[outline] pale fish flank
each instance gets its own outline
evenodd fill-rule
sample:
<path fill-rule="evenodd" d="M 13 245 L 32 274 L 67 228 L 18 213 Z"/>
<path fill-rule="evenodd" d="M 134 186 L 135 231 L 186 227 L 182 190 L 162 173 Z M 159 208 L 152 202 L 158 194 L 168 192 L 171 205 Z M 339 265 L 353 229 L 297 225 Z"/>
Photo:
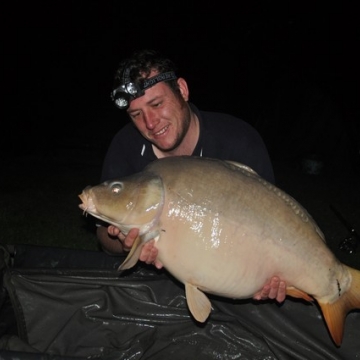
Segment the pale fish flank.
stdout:
<path fill-rule="evenodd" d="M 139 236 L 119 270 L 129 269 L 136 264 L 143 244 L 154 237 L 158 251 L 158 258 L 169 272 L 185 285 L 187 304 L 192 315 L 198 322 L 205 322 L 211 311 L 211 304 L 206 293 L 237 299 L 251 298 L 273 276 L 278 276 L 287 282 L 287 295 L 311 301 L 316 300 L 320 307 L 334 343 L 339 347 L 342 341 L 346 316 L 350 311 L 360 308 L 360 271 L 339 262 L 327 246 L 323 234 L 307 211 L 295 200 L 284 192 L 257 175 L 253 170 L 241 164 L 213 159 L 183 156 L 159 159 L 151 163 L 141 172 L 125 178 L 105 182 L 96 186 L 85 188 L 80 196 L 82 202 L 79 206 L 83 211 L 118 227 L 125 233 L 135 227 L 140 229 Z"/>

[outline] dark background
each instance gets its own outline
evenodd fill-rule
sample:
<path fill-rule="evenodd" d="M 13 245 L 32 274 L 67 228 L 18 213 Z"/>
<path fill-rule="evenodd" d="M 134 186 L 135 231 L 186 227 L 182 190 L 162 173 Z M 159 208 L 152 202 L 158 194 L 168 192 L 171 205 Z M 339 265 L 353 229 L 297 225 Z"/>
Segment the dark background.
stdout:
<path fill-rule="evenodd" d="M 338 1 L 331 5 L 315 1 L 307 6 L 302 2 L 268 1 L 252 4 L 238 4 L 233 8 L 210 3 L 200 11 L 191 6 L 171 4 L 165 5 L 118 1 L 63 1 L 33 2 L 14 4 L 12 10 L 4 13 L 6 26 L 3 59 L 4 92 L 10 109 L 3 122 L 2 154 L 17 155 L 25 151 L 44 150 L 69 143 L 86 146 L 107 146 L 114 132 L 127 121 L 126 115 L 114 108 L 109 96 L 114 72 L 120 60 L 134 50 L 145 47 L 158 49 L 166 53 L 179 65 L 180 73 L 189 83 L 192 101 L 202 109 L 227 112 L 246 119 L 260 131 L 273 158 L 295 159 L 312 154 L 320 156 L 331 166 L 352 165 L 358 161 L 360 130 L 359 87 L 359 24 L 356 10 Z"/>
<path fill-rule="evenodd" d="M 360 187 L 359 22 L 358 1 L 349 6 L 346 1 L 279 1 L 216 3 L 183 2 L 97 1 L 22 1 L 2 2 L 2 60 L 1 75 L 2 107 L 0 139 L 0 245 L 7 245 L 21 256 L 22 243 L 36 249 L 28 261 L 41 267 L 46 263 L 56 267 L 63 253 L 55 247 L 99 251 L 93 222 L 80 211 L 78 195 L 84 187 L 98 183 L 103 157 L 112 137 L 128 120 L 125 114 L 115 108 L 110 99 L 113 75 L 121 59 L 138 48 L 156 48 L 168 54 L 179 66 L 181 75 L 188 81 L 191 99 L 200 109 L 225 112 L 244 118 L 258 130 L 264 139 L 273 161 L 277 185 L 300 202 L 314 218 L 324 233 L 329 247 L 344 264 L 360 269 L 360 241 L 355 252 L 341 251 L 338 244 L 354 235 L 351 229 L 360 233 Z M 75 265 L 92 262 L 87 252 L 69 251 L 62 259 Z M 318 174 L 309 173 L 303 168 L 304 160 L 314 158 L 323 166 Z M 335 206 L 349 224 L 347 228 L 330 207 Z"/>
<path fill-rule="evenodd" d="M 226 112 L 243 118 L 257 128 L 265 141 L 274 164 L 277 185 L 295 197 L 315 218 L 323 230 L 332 249 L 336 252 L 340 240 L 347 235 L 347 229 L 329 208 L 334 204 L 348 221 L 360 232 L 360 180 L 359 29 L 358 10 L 344 2 L 305 2 L 283 1 L 243 2 L 230 6 L 222 3 L 206 4 L 200 10 L 193 4 L 171 2 L 164 4 L 151 2 L 89 1 L 12 2 L 3 9 L 2 82 L 3 106 L 0 137 L 1 197 L 0 215 L 1 241 L 74 247 L 96 247 L 96 237 L 83 229 L 84 218 L 78 208 L 78 195 L 84 186 L 96 184 L 100 176 L 101 162 L 112 137 L 128 120 L 124 112 L 117 110 L 110 100 L 113 76 L 119 62 L 133 51 L 142 48 L 156 48 L 168 54 L 179 66 L 179 74 L 188 80 L 191 100 L 202 110 Z M 316 158 L 322 166 L 320 174 L 308 174 L 303 168 L 304 159 Z M 337 255 L 349 264 L 359 266 L 359 251 L 356 256 Z"/>

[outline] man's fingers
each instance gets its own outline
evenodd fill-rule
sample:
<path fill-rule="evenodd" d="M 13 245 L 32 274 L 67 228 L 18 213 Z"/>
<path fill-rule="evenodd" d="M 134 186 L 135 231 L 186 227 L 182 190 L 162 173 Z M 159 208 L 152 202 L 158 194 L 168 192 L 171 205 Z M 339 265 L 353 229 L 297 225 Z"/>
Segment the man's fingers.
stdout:
<path fill-rule="evenodd" d="M 116 227 L 112 225 L 111 225 L 109 226 L 108 227 L 108 234 L 112 236 L 117 236 L 120 232 L 120 230 Z"/>
<path fill-rule="evenodd" d="M 159 260 L 155 260 L 154 265 L 157 269 L 161 269 L 163 266 L 163 265 Z"/>
<path fill-rule="evenodd" d="M 135 240 L 139 234 L 139 229 L 135 228 L 131 229 L 125 237 L 121 232 L 120 229 L 113 225 L 109 225 L 107 230 L 109 235 L 117 237 L 122 244 L 123 251 L 129 252 L 133 245 Z M 164 266 L 161 262 L 156 260 L 158 253 L 158 251 L 154 245 L 155 240 L 151 240 L 143 245 L 139 258 L 139 260 L 147 263 L 148 264 L 153 264 L 156 268 L 160 269 Z"/>
<path fill-rule="evenodd" d="M 269 298 L 271 299 L 275 299 L 277 297 L 280 280 L 279 278 L 275 277 L 273 277 L 270 282 L 270 289 L 268 295 Z"/>
<path fill-rule="evenodd" d="M 141 253 L 139 257 L 140 260 L 145 262 L 148 264 L 154 264 L 157 256 L 158 255 L 158 251 L 154 246 L 154 240 L 152 240 L 148 242 L 143 246 Z"/>
<path fill-rule="evenodd" d="M 281 302 L 285 301 L 286 295 L 286 283 L 283 281 L 279 281 L 281 280 L 277 277 L 273 277 L 271 280 L 270 284 L 270 288 L 268 294 L 268 298 L 272 299 L 276 299 L 276 301 Z M 262 293 L 262 296 L 266 296 L 266 294 Z"/>
<path fill-rule="evenodd" d="M 278 302 L 283 302 L 285 300 L 286 296 L 286 283 L 284 281 L 280 281 L 277 294 L 276 299 Z"/>
<path fill-rule="evenodd" d="M 260 291 L 255 294 L 254 293 L 253 299 L 258 300 L 276 299 L 276 301 L 280 302 L 280 303 L 284 301 L 286 297 L 286 284 L 284 281 L 280 281 L 280 277 L 274 276 L 275 277 L 271 278 L 270 283 L 264 285 L 264 286 Z"/>
<path fill-rule="evenodd" d="M 264 300 L 269 298 L 269 295 L 271 290 L 271 286 L 268 284 L 266 284 L 263 288 L 260 293 L 260 299 Z"/>
<path fill-rule="evenodd" d="M 139 229 L 135 228 L 133 229 L 131 229 L 125 238 L 124 243 L 123 241 L 124 248 L 129 249 L 131 248 L 135 240 L 139 233 Z"/>
<path fill-rule="evenodd" d="M 140 254 L 139 259 L 141 261 L 145 261 L 143 262 L 149 263 L 148 260 L 151 250 L 151 247 L 149 243 L 146 243 L 143 247 Z"/>
<path fill-rule="evenodd" d="M 139 258 L 139 260 L 147 263 L 148 264 L 153 264 L 156 268 L 160 269 L 164 266 L 161 262 L 156 260 L 158 253 L 158 251 L 154 245 L 155 240 L 151 240 L 143 245 Z M 108 228 L 108 233 L 113 236 L 117 236 L 120 241 L 123 245 L 123 251 L 130 251 L 131 247 L 132 247 L 135 240 L 139 234 L 139 229 L 135 228 L 131 229 L 128 234 L 124 236 L 117 227 L 110 225 Z"/>

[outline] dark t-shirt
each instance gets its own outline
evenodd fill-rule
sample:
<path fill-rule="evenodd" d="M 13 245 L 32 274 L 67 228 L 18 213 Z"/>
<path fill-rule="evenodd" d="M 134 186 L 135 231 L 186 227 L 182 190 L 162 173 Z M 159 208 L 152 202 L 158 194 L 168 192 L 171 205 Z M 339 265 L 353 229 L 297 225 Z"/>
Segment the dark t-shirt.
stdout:
<path fill-rule="evenodd" d="M 242 163 L 250 167 L 267 180 L 274 183 L 274 175 L 272 166 L 268 152 L 260 135 L 251 125 L 240 119 L 227 114 L 211 112 L 200 111 L 192 104 L 189 105 L 198 117 L 200 124 L 200 136 L 195 149 L 192 155 L 235 161 Z M 151 162 L 156 159 L 151 143 L 143 137 L 133 124 L 130 123 L 126 125 L 116 134 L 111 143 L 104 160 L 100 182 L 116 178 L 120 178 L 140 171 Z"/>

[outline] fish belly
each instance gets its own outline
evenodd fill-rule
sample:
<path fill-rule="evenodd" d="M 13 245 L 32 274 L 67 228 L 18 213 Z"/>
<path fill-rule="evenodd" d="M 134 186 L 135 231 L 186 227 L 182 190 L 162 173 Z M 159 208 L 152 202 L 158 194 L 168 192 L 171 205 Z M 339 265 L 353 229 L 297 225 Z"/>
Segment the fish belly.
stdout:
<path fill-rule="evenodd" d="M 183 283 L 190 283 L 209 293 L 235 298 L 245 298 L 249 297 L 261 288 L 277 267 L 270 260 L 257 265 L 258 259 L 265 258 L 268 250 L 255 244 L 257 240 L 249 242 L 246 234 L 234 236 L 233 231 L 221 230 L 221 238 L 205 230 L 197 231 L 182 224 L 172 224 L 172 226 L 166 226 L 165 229 L 156 245 L 159 251 L 158 258 L 170 273 Z"/>
<path fill-rule="evenodd" d="M 190 224 L 186 222 L 172 221 L 164 222 L 161 236 L 156 245 L 159 251 L 158 258 L 169 272 L 184 284 L 189 283 L 206 292 L 226 297 L 239 299 L 252 297 L 273 276 L 277 276 L 286 281 L 288 286 L 293 286 L 321 299 L 326 299 L 332 303 L 338 296 L 338 279 L 343 279 L 342 285 L 344 290 L 349 286 L 349 282 L 342 266 L 333 256 L 331 252 L 320 242 L 305 241 L 298 235 L 285 230 L 279 234 L 263 231 L 258 232 L 259 225 L 253 227 L 243 219 L 242 224 L 238 225 L 217 219 L 218 225 L 214 228 L 215 220 L 208 216 L 200 226 L 194 227 L 193 218 Z"/>

